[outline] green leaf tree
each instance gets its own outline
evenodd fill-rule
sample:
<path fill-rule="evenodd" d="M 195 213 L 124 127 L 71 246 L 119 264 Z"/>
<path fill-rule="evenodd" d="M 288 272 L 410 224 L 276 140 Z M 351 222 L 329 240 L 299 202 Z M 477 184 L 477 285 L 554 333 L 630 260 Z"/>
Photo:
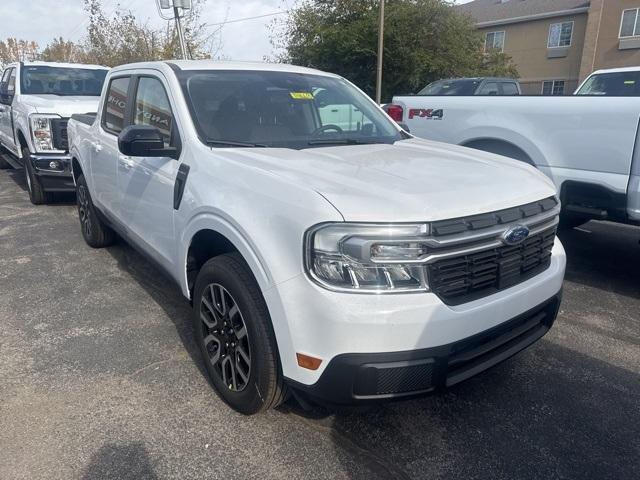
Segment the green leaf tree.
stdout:
<path fill-rule="evenodd" d="M 476 29 L 471 18 L 455 9 L 451 0 L 387 0 L 386 11 L 383 74 L 383 100 L 388 101 L 392 95 L 415 92 L 436 79 L 463 76 L 498 75 L 518 76 L 515 67 L 507 55 L 492 52 L 485 54 L 483 37 Z M 375 90 L 379 0 L 303 0 L 283 22 L 275 25 L 272 36 L 272 43 L 283 52 L 276 60 L 321 69 L 337 73 L 352 81 L 373 97 Z"/>

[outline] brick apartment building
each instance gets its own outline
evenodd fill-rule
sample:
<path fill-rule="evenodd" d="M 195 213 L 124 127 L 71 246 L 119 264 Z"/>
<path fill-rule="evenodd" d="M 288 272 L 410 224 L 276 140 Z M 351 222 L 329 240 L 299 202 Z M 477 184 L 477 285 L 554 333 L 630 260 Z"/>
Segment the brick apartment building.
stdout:
<path fill-rule="evenodd" d="M 592 72 L 599 69 L 632 66 L 640 66 L 640 0 L 475 0 L 456 7 L 472 16 L 477 26 L 485 35 L 485 49 L 496 48 L 511 56 L 518 68 L 524 94 L 570 95 L 580 82 Z"/>

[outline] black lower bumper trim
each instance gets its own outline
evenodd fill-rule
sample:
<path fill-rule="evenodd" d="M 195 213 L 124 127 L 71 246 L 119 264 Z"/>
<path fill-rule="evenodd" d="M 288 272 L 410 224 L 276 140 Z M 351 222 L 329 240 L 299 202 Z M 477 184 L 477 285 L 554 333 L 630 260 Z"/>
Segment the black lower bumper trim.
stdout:
<path fill-rule="evenodd" d="M 75 192 L 76 188 L 71 174 L 67 175 L 50 175 L 39 173 L 38 177 L 44 190 L 50 192 Z"/>
<path fill-rule="evenodd" d="M 450 344 L 431 348 L 403 352 L 343 354 L 332 359 L 318 381 L 312 385 L 305 385 L 288 379 L 291 387 L 315 399 L 332 404 L 348 404 L 421 395 L 447 388 L 471 377 L 507 359 L 535 342 L 548 332 L 556 318 L 561 300 L 560 293 L 534 308 L 489 330 Z"/>

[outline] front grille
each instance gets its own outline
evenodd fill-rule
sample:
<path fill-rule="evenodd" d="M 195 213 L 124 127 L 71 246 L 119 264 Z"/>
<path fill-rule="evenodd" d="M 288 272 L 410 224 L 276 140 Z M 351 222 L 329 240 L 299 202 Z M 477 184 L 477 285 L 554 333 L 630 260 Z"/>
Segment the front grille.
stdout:
<path fill-rule="evenodd" d="M 68 151 L 68 134 L 67 129 L 68 119 L 51 119 L 51 125 L 53 141 L 53 145 L 55 149 L 59 150 Z"/>
<path fill-rule="evenodd" d="M 521 244 L 514 246 L 503 246 L 475 253 L 437 261 L 427 267 L 430 287 L 447 305 L 457 305 L 483 297 L 518 284 L 540 273 L 549 267 L 551 259 L 551 251 L 555 240 L 556 232 L 555 227 L 529 237 Z"/>

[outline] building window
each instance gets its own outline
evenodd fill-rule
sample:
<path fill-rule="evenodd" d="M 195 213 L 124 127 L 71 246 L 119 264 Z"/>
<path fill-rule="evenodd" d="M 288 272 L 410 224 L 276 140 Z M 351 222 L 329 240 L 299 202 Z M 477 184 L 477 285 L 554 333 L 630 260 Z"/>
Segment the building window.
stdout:
<path fill-rule="evenodd" d="M 622 16 L 619 38 L 623 38 L 628 37 L 640 36 L 640 8 L 624 10 Z"/>
<path fill-rule="evenodd" d="M 550 25 L 548 41 L 548 48 L 568 47 L 571 46 L 573 28 L 574 24 L 573 20 L 568 22 L 556 23 Z"/>
<path fill-rule="evenodd" d="M 542 95 L 564 95 L 565 81 L 561 80 L 554 80 L 552 81 L 544 81 L 542 89 Z"/>
<path fill-rule="evenodd" d="M 486 34 L 485 41 L 485 52 L 488 52 L 492 50 L 497 50 L 503 53 L 504 49 L 505 31 L 498 31 L 496 32 L 490 32 Z"/>

